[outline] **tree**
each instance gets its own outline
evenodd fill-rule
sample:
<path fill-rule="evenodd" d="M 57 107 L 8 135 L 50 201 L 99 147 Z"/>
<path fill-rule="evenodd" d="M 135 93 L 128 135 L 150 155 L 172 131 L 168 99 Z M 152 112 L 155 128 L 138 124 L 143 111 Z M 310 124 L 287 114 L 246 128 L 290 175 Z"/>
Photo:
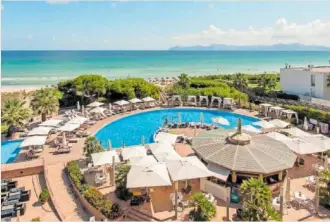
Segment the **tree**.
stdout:
<path fill-rule="evenodd" d="M 327 83 L 327 87 L 330 87 L 330 73 L 327 77 L 327 81 L 326 79 Z"/>
<path fill-rule="evenodd" d="M 16 99 L 10 99 L 5 101 L 3 108 L 1 112 L 1 123 L 7 126 L 7 135 L 8 137 L 12 136 L 12 134 L 16 132 L 17 128 L 23 127 L 28 119 L 30 118 L 30 114 L 31 114 L 29 109 L 24 107 L 26 103 L 27 102 L 23 101 Z"/>
<path fill-rule="evenodd" d="M 265 89 L 275 89 L 277 81 L 277 77 L 278 78 L 276 75 L 268 74 L 262 74 L 258 77 L 257 81 L 258 85 L 264 88 Z"/>
<path fill-rule="evenodd" d="M 120 165 L 116 172 L 115 178 L 116 188 L 115 192 L 117 197 L 122 200 L 128 200 L 131 196 L 131 194 L 129 190 L 126 186 L 127 182 L 127 176 L 130 169 L 130 166 L 125 164 L 124 165 Z"/>
<path fill-rule="evenodd" d="M 215 216 L 216 212 L 216 208 L 215 207 L 202 193 L 195 193 L 193 197 L 193 201 L 192 204 L 194 207 L 195 208 L 191 210 L 189 214 L 189 218 L 194 221 L 211 221 L 211 219 Z"/>
<path fill-rule="evenodd" d="M 263 181 L 259 179 L 251 178 L 251 179 L 243 181 L 240 188 L 243 195 L 243 214 L 242 212 L 243 217 L 242 219 L 246 221 L 261 221 L 276 220 L 280 220 L 280 217 L 278 213 L 276 213 L 272 207 L 272 198 L 270 189 Z"/>
<path fill-rule="evenodd" d="M 100 143 L 96 138 L 97 137 L 91 136 L 93 137 L 88 137 L 86 140 L 84 148 L 84 153 L 87 159 L 89 159 L 91 158 L 91 154 L 101 152 L 103 151 L 103 149 Z"/>
<path fill-rule="evenodd" d="M 189 87 L 189 82 L 190 82 L 189 78 L 187 74 L 182 73 L 178 78 L 179 78 L 179 80 L 177 84 L 183 88 L 184 89 L 190 88 Z"/>
<path fill-rule="evenodd" d="M 35 92 L 31 101 L 31 107 L 36 114 L 41 115 L 42 122 L 43 121 L 45 121 L 47 116 L 58 111 L 59 107 L 59 99 L 63 98 L 62 97 L 62 94 L 58 89 L 54 88 L 50 88 L 46 87 L 48 88 L 43 88 Z"/>
<path fill-rule="evenodd" d="M 235 88 L 240 90 L 242 93 L 242 90 L 247 88 L 248 86 L 248 82 L 249 84 L 248 80 L 244 74 L 239 73 L 235 75 L 234 79 L 233 84 Z M 239 106 L 241 106 L 241 97 L 239 97 Z"/>
<path fill-rule="evenodd" d="M 83 103 L 84 98 L 89 98 L 94 97 L 98 98 L 103 95 L 105 95 L 108 84 L 108 79 L 100 75 L 89 74 L 85 75 L 82 75 L 78 77 L 73 80 L 73 84 L 77 95 L 82 97 L 82 105 Z"/>
<path fill-rule="evenodd" d="M 327 208 L 328 209 L 330 209 L 330 171 L 326 170 L 320 173 L 320 181 L 322 184 L 320 187 L 320 204 Z"/>

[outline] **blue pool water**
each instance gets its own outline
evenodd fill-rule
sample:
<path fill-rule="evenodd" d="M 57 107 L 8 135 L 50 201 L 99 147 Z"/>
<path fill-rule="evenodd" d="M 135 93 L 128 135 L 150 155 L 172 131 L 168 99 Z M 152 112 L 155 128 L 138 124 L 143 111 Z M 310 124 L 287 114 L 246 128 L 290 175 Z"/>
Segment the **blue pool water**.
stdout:
<path fill-rule="evenodd" d="M 1 164 L 12 163 L 16 158 L 20 151 L 20 145 L 23 140 L 8 140 L 10 141 L 1 142 Z"/>
<path fill-rule="evenodd" d="M 153 137 L 154 133 L 162 126 L 166 117 L 168 117 L 169 123 L 178 121 L 178 113 L 180 113 L 182 122 L 200 122 L 201 113 L 203 113 L 204 123 L 212 124 L 212 118 L 221 116 L 227 119 L 230 124 L 229 126 L 221 126 L 221 127 L 230 129 L 236 127 L 238 119 L 240 116 L 243 125 L 249 125 L 259 120 L 253 117 L 245 116 L 230 112 L 215 110 L 196 109 L 186 108 L 177 108 L 173 109 L 165 109 L 140 113 L 124 117 L 108 124 L 98 131 L 95 135 L 105 149 L 107 146 L 109 138 L 113 148 L 117 148 L 121 147 L 123 142 L 128 146 L 138 145 L 141 144 L 142 136 L 145 136 L 145 143 L 154 143 Z"/>

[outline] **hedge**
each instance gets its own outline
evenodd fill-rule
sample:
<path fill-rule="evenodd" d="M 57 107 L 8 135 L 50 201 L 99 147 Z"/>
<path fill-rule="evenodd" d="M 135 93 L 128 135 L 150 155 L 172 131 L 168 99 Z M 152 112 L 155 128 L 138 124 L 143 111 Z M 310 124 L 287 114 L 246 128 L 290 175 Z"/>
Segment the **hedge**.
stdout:
<path fill-rule="evenodd" d="M 122 215 L 122 210 L 121 210 L 119 205 L 108 200 L 98 189 L 93 186 L 89 185 L 85 182 L 83 174 L 81 172 L 77 161 L 72 161 L 67 164 L 67 165 L 66 169 L 70 178 L 74 183 L 77 188 L 82 194 L 89 203 L 95 208 L 100 211 L 103 215 L 112 220 Z"/>

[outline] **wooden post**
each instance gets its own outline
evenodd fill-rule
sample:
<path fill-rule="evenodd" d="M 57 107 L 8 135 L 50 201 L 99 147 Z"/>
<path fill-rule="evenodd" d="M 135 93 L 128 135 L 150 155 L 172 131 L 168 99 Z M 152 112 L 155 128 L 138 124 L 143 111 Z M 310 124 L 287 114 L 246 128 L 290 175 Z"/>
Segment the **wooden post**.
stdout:
<path fill-rule="evenodd" d="M 280 171 L 278 175 L 278 180 L 281 181 L 283 180 L 283 171 Z"/>
<path fill-rule="evenodd" d="M 178 206 L 178 181 L 175 181 L 175 219 L 179 218 L 178 217 L 178 208 L 177 210 Z"/>
<path fill-rule="evenodd" d="M 230 221 L 229 208 L 231 196 L 231 191 L 230 187 L 227 187 L 227 191 L 226 206 L 226 217 L 227 221 Z"/>
<path fill-rule="evenodd" d="M 317 174 L 316 179 L 316 184 L 315 199 L 315 212 L 317 216 L 319 213 L 319 194 L 320 186 L 319 181 L 319 177 Z"/>
<path fill-rule="evenodd" d="M 237 179 L 236 172 L 233 171 L 232 174 L 232 182 L 235 183 L 237 182 Z"/>
<path fill-rule="evenodd" d="M 115 185 L 115 156 L 112 156 L 112 165 L 111 172 L 112 170 L 111 177 L 112 175 L 111 179 L 111 183 L 110 181 L 112 187 L 113 186 Z"/>
<path fill-rule="evenodd" d="M 281 219 L 283 218 L 284 208 L 284 195 L 283 197 L 284 193 L 284 188 L 282 183 L 280 190 L 280 213 Z"/>

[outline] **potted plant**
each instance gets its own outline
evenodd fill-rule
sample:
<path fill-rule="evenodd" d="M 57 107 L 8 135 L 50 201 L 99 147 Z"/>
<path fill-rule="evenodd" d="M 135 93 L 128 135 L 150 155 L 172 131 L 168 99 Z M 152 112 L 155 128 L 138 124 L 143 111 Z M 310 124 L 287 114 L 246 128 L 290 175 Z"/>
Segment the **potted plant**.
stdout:
<path fill-rule="evenodd" d="M 47 189 L 43 189 L 39 196 L 39 200 L 41 203 L 42 204 L 46 203 L 50 197 L 49 191 Z"/>
<path fill-rule="evenodd" d="M 32 218 L 31 222 L 40 222 L 41 221 L 40 217 L 34 217 L 36 218 Z"/>

